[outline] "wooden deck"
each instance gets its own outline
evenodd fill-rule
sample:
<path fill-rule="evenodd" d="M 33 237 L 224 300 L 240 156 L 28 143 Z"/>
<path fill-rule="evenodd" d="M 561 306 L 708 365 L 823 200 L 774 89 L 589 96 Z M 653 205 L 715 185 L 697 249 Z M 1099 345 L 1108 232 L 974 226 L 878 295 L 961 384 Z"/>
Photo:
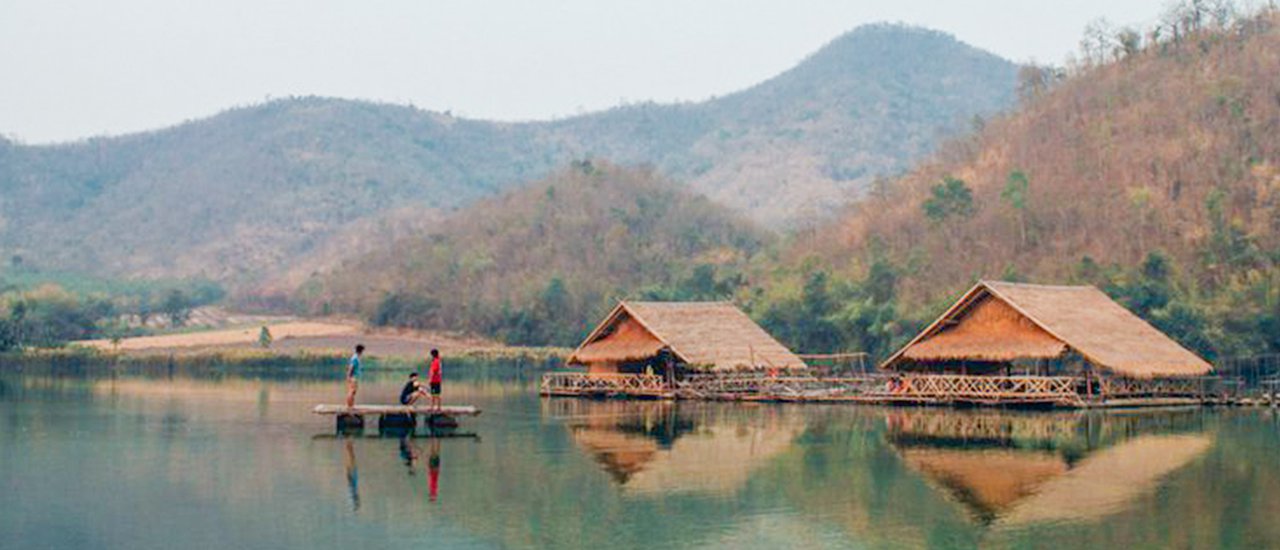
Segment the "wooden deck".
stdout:
<path fill-rule="evenodd" d="M 438 409 L 433 407 L 425 406 L 381 405 L 357 405 L 353 407 L 342 405 L 321 404 L 316 406 L 312 409 L 313 414 L 324 415 L 376 415 L 401 414 L 460 416 L 476 416 L 482 412 L 475 406 L 443 406 Z"/>

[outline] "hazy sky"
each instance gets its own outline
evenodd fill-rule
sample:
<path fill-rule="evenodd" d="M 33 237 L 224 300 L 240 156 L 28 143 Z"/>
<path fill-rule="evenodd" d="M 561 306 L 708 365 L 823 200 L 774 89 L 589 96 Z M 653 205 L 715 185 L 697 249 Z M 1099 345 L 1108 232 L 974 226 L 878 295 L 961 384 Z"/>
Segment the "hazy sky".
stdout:
<path fill-rule="evenodd" d="M 193 3 L 171 0 L 0 0 L 0 133 L 34 144 L 149 129 L 207 116 L 226 108 L 289 95 L 320 95 L 404 103 L 478 118 L 543 119 L 610 107 L 624 101 L 698 100 L 744 88 L 785 70 L 838 35 L 862 24 L 881 21 L 905 22 L 947 31 L 964 41 L 1017 61 L 1061 62 L 1076 47 L 1085 24 L 1100 16 L 1120 24 L 1154 21 L 1168 0 L 1008 0 L 970 1 L 911 0 L 777 1 L 731 0 L 556 1 L 484 0 L 433 1 L 213 0 Z"/>

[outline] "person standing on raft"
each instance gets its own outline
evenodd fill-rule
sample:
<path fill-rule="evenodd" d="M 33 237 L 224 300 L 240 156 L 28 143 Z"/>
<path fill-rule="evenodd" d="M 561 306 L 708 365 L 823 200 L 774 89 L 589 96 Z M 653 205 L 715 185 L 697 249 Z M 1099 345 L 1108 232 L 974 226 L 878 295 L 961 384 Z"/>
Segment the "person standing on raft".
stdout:
<path fill-rule="evenodd" d="M 365 348 L 362 344 L 355 345 L 355 352 L 351 358 L 346 372 L 347 390 L 346 404 L 348 408 L 354 407 L 356 394 L 358 390 L 359 378 L 362 373 L 362 366 L 361 361 L 363 352 Z"/>
<path fill-rule="evenodd" d="M 430 354 L 431 359 L 429 373 L 430 402 L 432 407 L 439 411 L 442 407 L 441 400 L 442 372 L 440 355 L 438 349 L 431 349 Z"/>

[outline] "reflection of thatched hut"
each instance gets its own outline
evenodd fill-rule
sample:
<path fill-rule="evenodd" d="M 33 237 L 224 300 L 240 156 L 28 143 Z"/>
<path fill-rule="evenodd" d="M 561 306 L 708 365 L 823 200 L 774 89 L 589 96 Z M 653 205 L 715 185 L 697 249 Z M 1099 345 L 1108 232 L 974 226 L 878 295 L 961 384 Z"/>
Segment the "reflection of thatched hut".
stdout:
<path fill-rule="evenodd" d="M 1067 472 L 1068 466 L 1061 455 L 1049 452 L 1002 449 L 982 449 L 969 451 L 956 449 L 906 448 L 899 451 L 905 463 L 913 469 L 919 471 L 944 488 L 955 498 L 967 506 L 981 522 L 990 523 L 1013 508 L 1020 501 L 1031 495 L 1038 486 Z"/>
<path fill-rule="evenodd" d="M 1138 496 L 1155 490 L 1163 479 L 1205 453 L 1214 444 L 1211 436 L 1203 434 L 1183 434 L 1179 435 L 1148 435 L 1135 438 L 1086 458 L 1070 471 L 1043 484 L 1000 519 L 999 524 L 1012 526 L 1054 521 L 1082 521 L 1094 519 L 1121 511 L 1130 505 Z"/>
<path fill-rule="evenodd" d="M 744 486 L 758 467 L 790 447 L 802 428 L 796 418 L 759 411 L 741 415 L 715 414 L 679 414 L 672 410 L 668 414 L 655 418 L 623 416 L 586 418 L 570 424 L 569 429 L 574 441 L 590 454 L 625 492 L 635 494 L 685 492 L 720 494 L 731 493 Z"/>
<path fill-rule="evenodd" d="M 1114 396 L 1127 393 L 1186 393 L 1195 387 L 1189 383 L 1143 384 L 1134 381 L 1193 379 L 1211 372 L 1212 366 L 1091 286 L 1052 286 L 983 281 L 974 287 L 943 315 L 882 365 L 884 369 L 908 373 L 990 376 L 995 375 L 1069 376 L 1090 380 L 1077 385 L 1081 394 L 1113 392 Z M 1072 385 L 1066 381 L 1053 392 Z"/>
<path fill-rule="evenodd" d="M 568 363 L 586 366 L 589 373 L 641 373 L 650 370 L 661 374 L 669 362 L 678 368 L 699 369 L 771 368 L 785 369 L 803 368 L 805 363 L 729 302 L 621 302 L 570 357 Z"/>
<path fill-rule="evenodd" d="M 660 448 L 658 443 L 652 439 L 604 427 L 587 425 L 570 428 L 573 438 L 589 452 L 617 484 L 625 484 L 637 473 L 644 470 L 654 458 Z"/>
<path fill-rule="evenodd" d="M 898 449 L 905 463 L 942 487 L 983 523 L 1010 526 L 1052 521 L 1086 521 L 1121 511 L 1142 494 L 1154 490 L 1165 477 L 1202 455 L 1212 444 L 1212 439 L 1202 434 L 1140 436 L 1099 451 L 1070 464 L 1062 455 L 1044 450 L 935 448 L 913 447 Z"/>

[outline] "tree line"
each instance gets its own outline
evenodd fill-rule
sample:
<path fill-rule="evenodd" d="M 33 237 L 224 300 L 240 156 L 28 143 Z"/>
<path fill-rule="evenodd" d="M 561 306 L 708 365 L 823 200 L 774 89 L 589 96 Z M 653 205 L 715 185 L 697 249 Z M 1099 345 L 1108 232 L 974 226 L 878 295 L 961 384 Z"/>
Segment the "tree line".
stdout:
<path fill-rule="evenodd" d="M 107 338 L 113 339 L 150 334 L 154 329 L 157 319 L 174 328 L 186 325 L 194 308 L 221 300 L 224 294 L 220 286 L 207 282 L 133 282 L 117 285 L 107 284 L 113 291 L 77 291 L 74 281 L 70 289 L 58 283 L 47 282 L 26 286 L 0 277 L 0 352 L 26 348 L 44 348 L 59 347 L 76 340 Z M 22 282 L 41 280 L 38 276 L 27 275 L 19 278 Z"/>

